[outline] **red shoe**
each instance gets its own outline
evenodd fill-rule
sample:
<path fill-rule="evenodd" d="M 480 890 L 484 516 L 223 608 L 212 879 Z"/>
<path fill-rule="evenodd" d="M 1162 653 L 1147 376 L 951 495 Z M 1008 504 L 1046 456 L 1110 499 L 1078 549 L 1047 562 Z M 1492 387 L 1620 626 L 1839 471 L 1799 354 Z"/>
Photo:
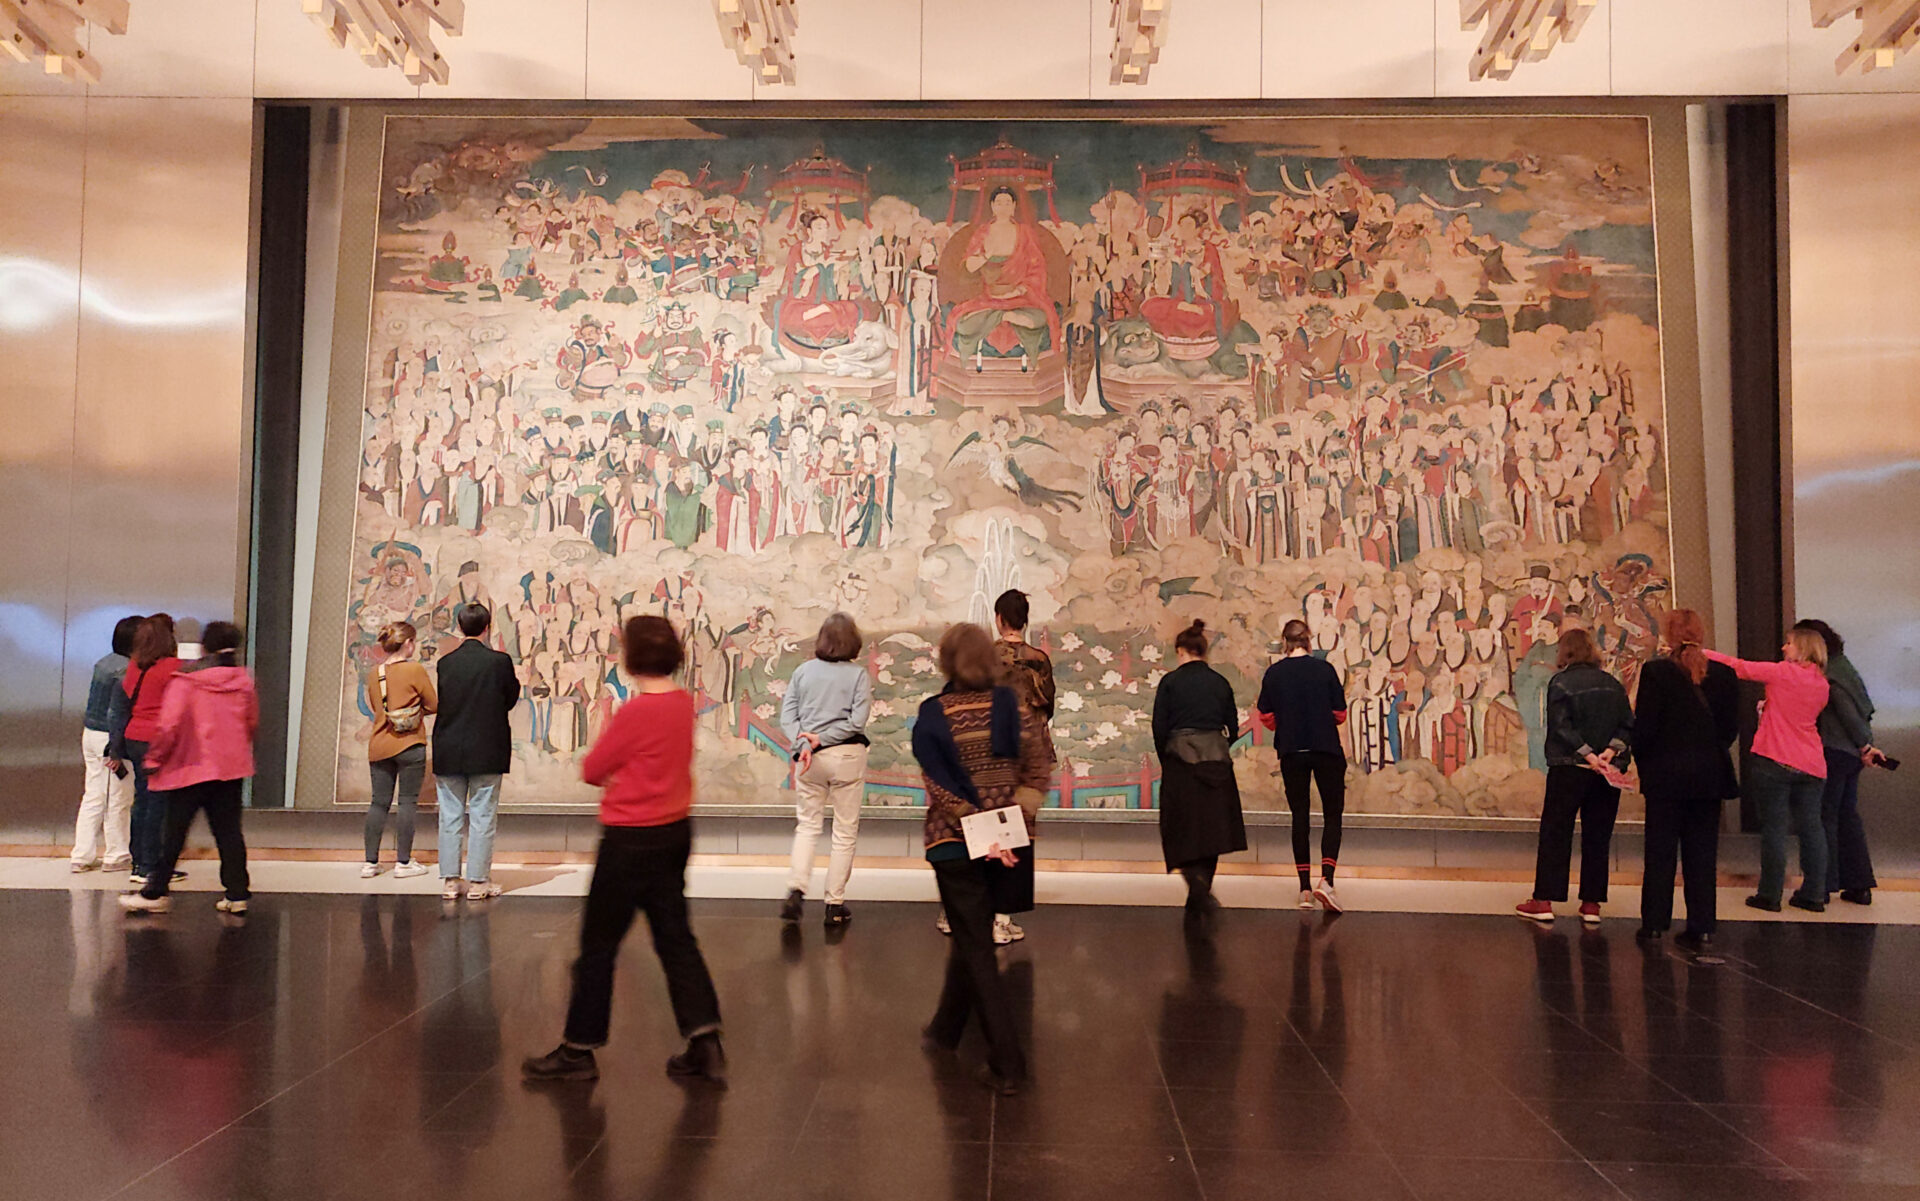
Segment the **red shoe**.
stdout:
<path fill-rule="evenodd" d="M 1583 902 L 1580 906 L 1579 913 L 1583 923 L 1590 926 L 1597 926 L 1601 920 L 1601 908 L 1599 904 L 1594 902 Z"/>
<path fill-rule="evenodd" d="M 1530 899 L 1515 906 L 1517 916 L 1545 923 L 1551 923 L 1555 917 L 1551 902 L 1537 899 Z"/>

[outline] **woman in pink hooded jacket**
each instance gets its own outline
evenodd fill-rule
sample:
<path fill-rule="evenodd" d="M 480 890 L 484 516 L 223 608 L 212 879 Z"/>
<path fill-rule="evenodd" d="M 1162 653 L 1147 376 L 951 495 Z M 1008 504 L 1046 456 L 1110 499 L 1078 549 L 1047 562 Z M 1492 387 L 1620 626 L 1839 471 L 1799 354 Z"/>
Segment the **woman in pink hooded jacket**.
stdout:
<path fill-rule="evenodd" d="M 146 749 L 151 788 L 164 796 L 166 809 L 161 868 L 151 873 L 143 890 L 120 897 L 121 906 L 134 913 L 165 912 L 170 906 L 169 885 L 195 813 L 203 810 L 218 849 L 223 896 L 215 906 L 223 912 L 245 914 L 251 896 L 241 821 L 243 785 L 254 772 L 253 743 L 258 723 L 258 700 L 251 674 L 238 663 L 242 632 L 231 622 L 211 622 L 201 638 L 205 657 L 182 669 L 172 679 L 164 695 L 157 732 Z"/>

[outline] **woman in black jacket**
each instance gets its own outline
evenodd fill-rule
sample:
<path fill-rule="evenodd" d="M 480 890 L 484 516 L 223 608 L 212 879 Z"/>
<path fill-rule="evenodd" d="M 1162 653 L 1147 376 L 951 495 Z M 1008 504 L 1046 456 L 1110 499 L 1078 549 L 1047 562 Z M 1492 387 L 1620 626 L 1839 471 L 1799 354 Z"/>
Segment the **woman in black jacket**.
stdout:
<path fill-rule="evenodd" d="M 1554 902 L 1567 900 L 1573 830 L 1577 816 L 1581 827 L 1580 917 L 1585 924 L 1597 926 L 1607 894 L 1611 835 L 1618 810 L 1619 790 L 1607 777 L 1625 767 L 1634 715 L 1623 685 L 1600 665 L 1600 654 L 1586 629 L 1572 629 L 1561 635 L 1558 644 L 1557 673 L 1547 685 L 1545 753 L 1548 767 L 1537 855 L 1536 881 L 1532 897 L 1515 908 L 1520 917 L 1551 923 Z"/>
<path fill-rule="evenodd" d="M 1161 765 L 1160 828 L 1166 869 L 1180 871 L 1188 886 L 1187 912 L 1198 917 L 1219 908 L 1211 890 L 1219 856 L 1247 849 L 1247 841 L 1230 748 L 1240 725 L 1230 683 L 1205 663 L 1208 641 L 1203 621 L 1197 620 L 1174 640 L 1179 665 L 1160 680 L 1155 696 L 1151 729 Z"/>
<path fill-rule="evenodd" d="M 1647 663 L 1641 672 L 1636 700 L 1633 740 L 1646 807 L 1645 854 L 1640 941 L 1659 939 L 1671 927 L 1676 854 L 1683 871 L 1687 923 L 1675 943 L 1696 952 L 1711 944 L 1716 924 L 1717 843 L 1722 801 L 1739 795 L 1729 752 L 1739 728 L 1739 681 L 1731 668 L 1708 661 L 1703 653 L 1704 623 L 1696 611 L 1675 608 L 1663 620 L 1664 655 Z"/>

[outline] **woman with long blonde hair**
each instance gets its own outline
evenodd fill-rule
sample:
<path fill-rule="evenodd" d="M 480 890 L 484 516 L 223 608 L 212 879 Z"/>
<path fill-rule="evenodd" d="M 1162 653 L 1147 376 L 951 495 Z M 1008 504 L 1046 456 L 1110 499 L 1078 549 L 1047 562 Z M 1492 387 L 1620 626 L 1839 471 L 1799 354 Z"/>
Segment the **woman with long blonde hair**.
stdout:
<path fill-rule="evenodd" d="M 412 858 L 417 806 L 428 758 L 427 717 L 438 710 L 434 682 L 424 666 L 414 659 L 418 632 L 412 624 L 401 620 L 381 627 L 376 640 L 384 658 L 368 673 L 365 690 L 374 719 L 368 746 L 371 793 L 363 834 L 365 861 L 360 873 L 364 879 L 377 875 L 380 847 L 395 794 L 400 801 L 396 840 L 397 860 L 394 876 L 402 878 L 424 875 L 429 869 Z"/>
<path fill-rule="evenodd" d="M 1785 882 L 1788 831 L 1798 836 L 1804 881 L 1787 903 L 1814 913 L 1826 909 L 1827 845 L 1820 815 L 1827 765 L 1816 719 L 1828 702 L 1830 690 L 1826 675 L 1827 647 L 1820 633 L 1796 628 L 1787 632 L 1779 662 L 1747 661 L 1702 648 L 1707 659 L 1729 666 L 1742 679 L 1764 683 L 1765 694 L 1753 745 L 1754 759 L 1745 784 L 1754 799 L 1761 826 L 1761 869 L 1758 891 L 1744 902 L 1751 908 L 1780 912 Z"/>

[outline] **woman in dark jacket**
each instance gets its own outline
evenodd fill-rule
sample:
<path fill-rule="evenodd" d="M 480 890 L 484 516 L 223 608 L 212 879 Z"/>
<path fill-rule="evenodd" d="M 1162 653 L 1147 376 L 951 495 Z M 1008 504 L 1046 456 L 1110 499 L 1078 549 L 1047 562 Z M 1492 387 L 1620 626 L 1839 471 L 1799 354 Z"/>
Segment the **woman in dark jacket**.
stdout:
<path fill-rule="evenodd" d="M 945 981 L 935 1016 L 923 1033 L 926 1047 L 943 1054 L 955 1050 L 972 1016 L 980 1018 L 990 1056 L 983 1080 L 1003 1096 L 1017 1091 L 1026 1074 L 1026 1062 L 993 948 L 994 913 L 1012 911 L 1020 902 L 1006 895 L 1019 861 L 1013 849 L 996 848 L 981 859 L 970 858 L 962 822 L 967 816 L 984 811 L 1019 807 L 1023 792 L 1046 789 L 1051 765 L 1040 719 L 1003 680 L 993 640 L 979 625 L 961 624 L 950 628 L 940 641 L 936 657 L 948 683 L 941 693 L 921 704 L 912 732 L 912 750 L 921 768 L 927 801 L 923 842 L 952 934 Z"/>
<path fill-rule="evenodd" d="M 1709 662 L 1703 653 L 1704 623 L 1696 611 L 1675 608 L 1662 620 L 1666 654 L 1647 663 L 1640 674 L 1632 736 L 1646 806 L 1645 853 L 1641 927 L 1637 936 L 1643 942 L 1659 939 L 1671 925 L 1676 860 L 1683 869 L 1687 923 L 1674 942 L 1696 952 L 1711 944 L 1716 925 L 1717 844 L 1722 801 L 1739 795 L 1728 750 L 1739 732 L 1738 679 L 1730 668 Z"/>
<path fill-rule="evenodd" d="M 1864 765 L 1884 763 L 1886 756 L 1873 745 L 1872 719 L 1875 710 L 1863 680 L 1846 655 L 1844 639 L 1827 623 L 1813 618 L 1796 622 L 1794 628 L 1819 634 L 1828 651 L 1827 675 L 1830 688 L 1828 701 L 1816 721 L 1827 766 L 1821 813 L 1827 840 L 1827 891 L 1852 904 L 1871 905 L 1872 889 L 1877 886 L 1865 832 L 1858 808 L 1860 778 Z"/>
<path fill-rule="evenodd" d="M 1208 641 L 1203 621 L 1197 620 L 1175 638 L 1178 666 L 1160 681 L 1155 698 L 1151 729 L 1161 766 L 1160 831 L 1166 868 L 1180 871 L 1188 884 L 1188 913 L 1201 915 L 1219 908 L 1211 888 L 1219 856 L 1248 848 L 1230 747 L 1240 725 L 1230 683 L 1205 663 Z"/>
<path fill-rule="evenodd" d="M 1575 628 L 1562 634 L 1557 645 L 1557 673 L 1547 685 L 1545 755 L 1548 767 L 1537 855 L 1536 881 L 1532 897 L 1515 908 L 1519 916 L 1544 922 L 1553 921 L 1552 903 L 1566 900 L 1575 817 L 1581 824 L 1580 916 L 1585 924 L 1597 925 L 1607 895 L 1611 836 L 1619 805 L 1619 788 L 1607 778 L 1625 768 L 1634 715 L 1623 685 L 1600 665 L 1600 655 L 1588 631 Z"/>

